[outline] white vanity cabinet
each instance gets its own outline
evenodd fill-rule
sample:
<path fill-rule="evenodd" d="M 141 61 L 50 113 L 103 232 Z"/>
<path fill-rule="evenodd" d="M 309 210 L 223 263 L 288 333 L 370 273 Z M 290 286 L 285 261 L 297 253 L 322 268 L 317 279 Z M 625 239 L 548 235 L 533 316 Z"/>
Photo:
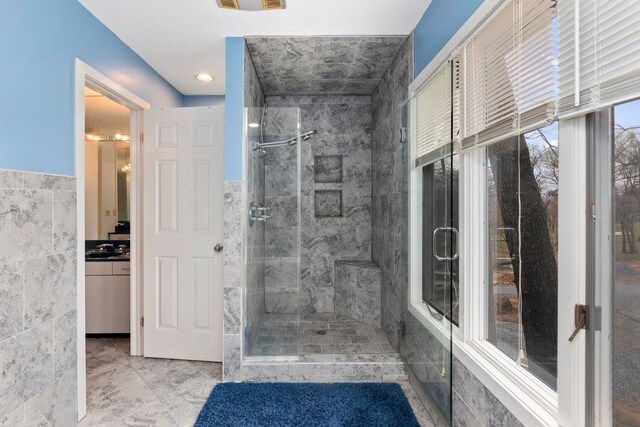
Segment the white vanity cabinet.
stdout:
<path fill-rule="evenodd" d="M 130 333 L 130 262 L 122 261 L 113 262 L 107 261 L 87 261 L 85 265 L 86 269 L 86 334 L 111 334 Z"/>

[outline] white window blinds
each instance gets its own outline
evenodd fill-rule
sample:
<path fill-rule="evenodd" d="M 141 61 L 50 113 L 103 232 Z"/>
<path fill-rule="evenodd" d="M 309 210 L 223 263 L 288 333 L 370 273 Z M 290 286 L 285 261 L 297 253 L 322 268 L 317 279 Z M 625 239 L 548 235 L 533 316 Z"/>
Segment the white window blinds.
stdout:
<path fill-rule="evenodd" d="M 416 124 L 415 128 L 416 136 L 414 159 L 416 167 L 423 165 L 432 157 L 434 152 L 448 145 L 452 140 L 452 65 L 448 60 L 418 91 L 415 97 L 415 118 Z"/>
<path fill-rule="evenodd" d="M 617 103 L 640 97 L 640 2 L 636 0 L 559 0 L 559 54 L 561 59 L 560 66 L 560 90 L 559 113 L 562 118 L 591 111 Z"/>
<path fill-rule="evenodd" d="M 462 132 L 462 144 L 463 148 L 508 137 L 531 128 L 544 126 L 554 120 L 558 89 L 556 0 L 513 0 L 508 2 L 462 47 L 461 62 L 461 78 L 462 92 L 460 109 L 463 123 Z"/>

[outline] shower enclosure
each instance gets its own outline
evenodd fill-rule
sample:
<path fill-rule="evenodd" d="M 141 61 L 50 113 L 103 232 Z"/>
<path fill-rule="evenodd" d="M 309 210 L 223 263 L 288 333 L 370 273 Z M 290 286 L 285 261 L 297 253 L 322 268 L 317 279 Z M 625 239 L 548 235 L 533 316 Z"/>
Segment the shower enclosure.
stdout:
<path fill-rule="evenodd" d="M 336 138 L 325 130 L 317 119 L 302 123 L 299 107 L 270 107 L 246 109 L 246 170 L 247 174 L 246 243 L 245 354 L 249 356 L 294 356 L 316 354 L 374 353 L 379 355 L 396 353 L 380 327 L 381 285 L 380 267 L 370 260 L 368 239 L 359 247 L 355 229 L 367 230 L 371 227 L 366 205 L 348 209 L 354 202 L 354 186 L 345 188 L 344 179 L 353 180 L 353 173 L 369 177 L 368 169 L 359 170 L 370 152 L 354 139 L 355 150 L 347 154 L 336 154 L 326 141 Z M 367 201 L 369 181 L 365 179 L 356 181 L 355 190 Z M 316 294 L 329 289 L 327 296 Z M 343 176 L 343 161 L 347 166 Z M 313 128 L 320 125 L 320 133 Z M 328 211 L 337 208 L 339 212 Z"/>

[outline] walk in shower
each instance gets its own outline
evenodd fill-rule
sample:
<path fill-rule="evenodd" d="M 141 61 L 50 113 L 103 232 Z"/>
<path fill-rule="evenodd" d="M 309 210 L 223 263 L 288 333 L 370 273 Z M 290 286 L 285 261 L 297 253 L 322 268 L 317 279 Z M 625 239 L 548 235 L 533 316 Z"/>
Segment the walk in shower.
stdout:
<path fill-rule="evenodd" d="M 342 188 L 349 179 L 343 170 L 345 165 L 367 164 L 370 160 L 360 162 L 360 155 L 370 156 L 370 146 L 357 138 L 338 154 L 330 154 L 334 141 L 326 126 L 317 131 L 318 119 L 309 118 L 304 124 L 300 107 L 267 106 L 246 109 L 247 221 L 247 260 L 245 343 L 248 356 L 294 356 L 306 354 L 395 353 L 380 328 L 380 270 L 369 259 L 370 232 L 363 233 L 365 246 L 359 249 L 356 229 L 370 228 L 370 213 L 362 215 L 357 208 L 345 213 L 344 207 L 352 203 L 353 195 L 365 193 L 369 198 L 370 178 L 360 179 L 353 189 Z M 327 106 L 320 102 L 316 106 L 302 105 L 307 113 L 312 109 L 326 110 Z M 371 175 L 366 166 L 362 172 L 351 169 L 352 178 L 358 174 Z M 313 155 L 328 151 L 329 155 Z M 370 210 L 370 202 L 364 205 Z M 349 234 L 347 227 L 355 231 Z"/>

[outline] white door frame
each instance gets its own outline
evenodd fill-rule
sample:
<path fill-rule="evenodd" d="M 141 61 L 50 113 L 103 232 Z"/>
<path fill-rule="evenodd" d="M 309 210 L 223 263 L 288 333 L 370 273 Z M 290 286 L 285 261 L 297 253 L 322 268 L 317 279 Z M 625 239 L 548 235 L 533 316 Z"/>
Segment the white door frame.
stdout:
<path fill-rule="evenodd" d="M 84 143 L 85 139 L 85 102 L 84 89 L 88 86 L 130 109 L 131 113 L 130 133 L 131 137 L 131 216 L 133 220 L 131 226 L 131 295 L 131 355 L 141 355 L 143 351 L 141 338 L 142 330 L 139 320 L 142 312 L 142 287 L 138 286 L 141 281 L 141 248 L 142 238 L 140 225 L 141 211 L 141 163 L 142 110 L 150 108 L 150 104 L 82 61 L 76 58 L 75 63 L 74 95 L 75 99 L 75 168 L 77 199 L 77 338 L 78 420 L 82 419 L 86 414 L 86 363 L 85 352 L 86 348 L 85 335 L 85 259 L 85 187 L 84 183 L 85 161 Z"/>

